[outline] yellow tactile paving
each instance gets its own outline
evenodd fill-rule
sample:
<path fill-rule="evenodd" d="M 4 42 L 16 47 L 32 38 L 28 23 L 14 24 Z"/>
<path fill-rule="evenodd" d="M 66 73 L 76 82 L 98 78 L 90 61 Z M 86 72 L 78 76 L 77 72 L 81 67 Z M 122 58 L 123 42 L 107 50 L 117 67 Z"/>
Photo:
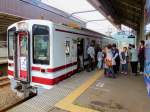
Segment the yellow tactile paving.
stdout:
<path fill-rule="evenodd" d="M 88 80 L 79 87 L 66 97 L 55 105 L 55 106 L 64 110 L 66 110 L 72 112 L 98 112 L 98 111 L 83 107 L 78 106 L 73 104 L 74 101 L 87 89 L 101 76 L 102 76 L 102 73 L 104 72 L 100 71 L 98 72 L 97 72 L 92 76 L 88 79 L 90 80 Z"/>

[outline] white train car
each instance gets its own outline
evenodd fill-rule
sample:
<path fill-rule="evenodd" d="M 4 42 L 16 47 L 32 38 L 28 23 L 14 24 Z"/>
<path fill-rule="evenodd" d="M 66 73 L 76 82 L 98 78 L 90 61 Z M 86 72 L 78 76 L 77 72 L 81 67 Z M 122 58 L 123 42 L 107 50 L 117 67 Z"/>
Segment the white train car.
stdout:
<path fill-rule="evenodd" d="M 86 53 L 87 48 L 91 41 L 102 46 L 106 45 L 109 43 L 117 43 L 114 39 L 107 37 L 104 35 L 85 29 L 77 29 L 71 28 L 67 26 L 55 24 L 55 23 L 45 20 L 24 20 L 26 21 L 21 21 L 14 24 L 8 27 L 8 53 L 9 57 L 8 62 L 8 76 L 11 81 L 11 85 L 12 89 L 18 92 L 23 92 L 27 97 L 30 92 L 39 92 L 40 88 L 50 89 L 52 84 L 53 85 L 66 78 L 74 74 L 78 70 L 77 63 L 77 55 L 79 51 L 77 50 L 77 46 L 80 46 L 82 52 L 83 60 L 84 65 L 86 65 L 87 54 Z"/>

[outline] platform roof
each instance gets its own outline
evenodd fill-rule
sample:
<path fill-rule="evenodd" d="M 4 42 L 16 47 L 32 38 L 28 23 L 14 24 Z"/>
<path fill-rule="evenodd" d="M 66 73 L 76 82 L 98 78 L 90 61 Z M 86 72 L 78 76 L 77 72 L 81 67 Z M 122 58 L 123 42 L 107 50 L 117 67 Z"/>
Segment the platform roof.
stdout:
<path fill-rule="evenodd" d="M 0 13 L 0 24 L 1 22 L 0 27 L 0 33 L 5 33 L 7 29 L 8 26 L 12 24 L 21 20 L 23 19 L 20 17 L 18 17 L 6 14 L 2 13 Z"/>
<path fill-rule="evenodd" d="M 109 30 L 111 32 L 116 31 L 116 29 L 101 13 L 86 0 L 41 0 L 42 2 L 47 4 L 51 6 L 61 10 L 70 15 L 70 17 L 74 17 L 81 20 L 81 21 L 85 22 L 86 26 L 86 28 L 94 30 L 99 32 L 104 33 L 106 34 Z"/>
<path fill-rule="evenodd" d="M 145 0 L 88 0 L 93 6 L 107 18 L 112 22 L 115 24 L 119 25 L 122 24 L 126 25 L 132 28 L 137 31 L 140 27 L 140 23 L 143 16 L 144 10 L 144 4 Z"/>
<path fill-rule="evenodd" d="M 1 22 L 0 27 L 0 33 L 2 33 L 6 32 L 7 27 L 12 24 L 18 21 L 22 20 L 22 18 L 14 16 L 11 16 L 7 14 L 1 13 L 0 14 L 0 24 Z"/>

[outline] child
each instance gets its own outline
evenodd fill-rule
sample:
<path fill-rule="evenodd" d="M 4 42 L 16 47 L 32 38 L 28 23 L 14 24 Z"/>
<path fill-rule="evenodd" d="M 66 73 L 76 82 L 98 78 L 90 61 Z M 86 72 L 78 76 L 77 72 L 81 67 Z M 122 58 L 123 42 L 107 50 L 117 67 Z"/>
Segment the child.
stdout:
<path fill-rule="evenodd" d="M 98 60 L 97 67 L 99 70 L 102 68 L 102 64 L 103 56 L 102 49 L 100 48 L 98 49 L 97 60 Z"/>
<path fill-rule="evenodd" d="M 127 65 L 128 61 L 128 56 L 127 47 L 124 47 L 122 52 L 120 54 L 121 63 L 122 69 L 121 73 L 122 73 L 126 75 L 127 75 L 128 69 L 128 63 Z"/>

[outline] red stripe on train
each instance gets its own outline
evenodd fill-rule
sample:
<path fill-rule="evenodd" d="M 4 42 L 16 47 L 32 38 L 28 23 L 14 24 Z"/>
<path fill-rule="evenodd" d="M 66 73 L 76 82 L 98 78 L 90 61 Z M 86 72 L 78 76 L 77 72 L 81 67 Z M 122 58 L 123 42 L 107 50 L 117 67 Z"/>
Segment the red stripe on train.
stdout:
<path fill-rule="evenodd" d="M 13 76 L 14 74 L 14 72 L 10 70 L 9 69 L 7 73 L 9 73 L 7 74 Z"/>
<path fill-rule="evenodd" d="M 72 75 L 76 73 L 77 69 L 74 70 L 69 72 L 58 77 L 53 79 L 44 78 L 33 76 L 32 77 L 32 82 L 37 83 L 38 83 L 46 85 L 53 85 L 58 83 L 58 82 L 63 80 L 66 79 L 66 78 L 71 76 Z"/>
<path fill-rule="evenodd" d="M 54 72 L 65 69 L 66 68 L 76 65 L 77 65 L 77 62 L 72 62 L 74 63 L 71 63 L 64 65 L 54 68 L 49 68 L 48 67 L 47 72 Z M 32 70 L 37 71 L 41 71 L 41 67 L 38 67 L 32 66 Z M 14 64 L 13 63 L 9 63 L 9 66 L 13 66 Z"/>
<path fill-rule="evenodd" d="M 51 68 L 47 69 L 47 72 L 54 72 L 65 69 L 66 68 L 73 66 L 77 64 L 77 62 L 74 62 L 72 63 L 60 66 L 55 68 Z M 39 67 L 32 66 L 32 70 L 39 71 L 41 71 L 41 68 Z"/>

